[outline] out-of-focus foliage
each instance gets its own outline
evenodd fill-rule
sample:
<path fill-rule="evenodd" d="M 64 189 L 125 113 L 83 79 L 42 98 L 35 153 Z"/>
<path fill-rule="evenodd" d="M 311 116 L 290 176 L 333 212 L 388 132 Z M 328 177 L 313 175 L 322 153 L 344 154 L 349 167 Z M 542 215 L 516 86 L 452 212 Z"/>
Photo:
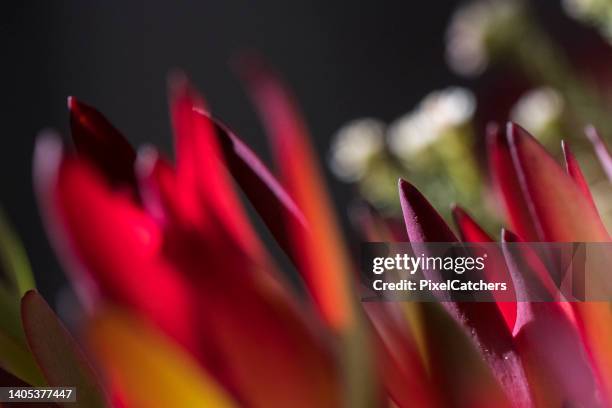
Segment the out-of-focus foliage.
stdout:
<path fill-rule="evenodd" d="M 276 75 L 258 60 L 247 60 L 242 74 L 272 143 L 278 175 L 269 170 L 240 138 L 210 114 L 206 103 L 181 74 L 171 78 L 170 105 L 177 159 L 171 162 L 151 147 L 136 151 L 99 111 L 71 97 L 69 104 L 74 150 L 49 133 L 38 138 L 34 160 L 34 177 L 40 207 L 51 240 L 86 311 L 83 322 L 84 338 L 74 338 L 34 289 L 23 253 L 6 229 L 0 229 L 7 277 L 0 289 L 0 376 L 10 385 L 78 385 L 80 395 L 77 406 L 164 407 L 168 405 L 230 407 L 470 407 L 608 406 L 612 405 L 612 310 L 608 303 L 526 302 L 358 303 L 365 290 L 356 283 L 357 262 L 339 228 L 304 121 L 291 94 Z M 611 242 L 599 213 L 612 196 L 597 189 L 612 172 L 612 157 L 600 135 L 590 126 L 586 132 L 605 171 L 597 170 L 587 141 L 571 130 L 579 123 L 592 122 L 607 133 L 612 128 L 605 101 L 586 80 L 581 79 L 521 2 L 493 0 L 474 3 L 456 12 L 449 30 L 449 58 L 461 74 L 479 75 L 495 64 L 509 64 L 530 79 L 504 114 L 537 133 L 541 142 L 551 146 L 569 133 L 578 156 L 563 143 L 564 168 L 531 133 L 514 123 L 486 126 L 486 147 L 478 93 L 457 86 L 430 93 L 410 112 L 389 124 L 371 118 L 353 121 L 338 131 L 329 160 L 334 171 L 340 178 L 358 185 L 362 195 L 385 214 L 367 207 L 355 220 L 361 238 L 374 241 L 447 242 L 493 242 L 486 231 L 502 223 L 501 245 L 523 240 L 537 242 Z M 300 275 L 306 296 L 298 297 L 250 221 L 234 185 L 238 185 Z M 528 265 L 535 279 L 549 280 L 554 272 L 545 262 L 533 262 L 532 253 L 501 253 L 495 263 L 516 278 L 518 265 Z M 453 209 L 458 236 L 425 196 L 441 209 L 456 200 L 486 223 L 483 229 L 461 206 Z M 402 234 L 394 229 L 403 216 Z"/>
<path fill-rule="evenodd" d="M 594 60 L 576 60 L 568 56 L 573 50 L 567 50 L 543 29 L 530 9 L 530 2 L 517 0 L 476 0 L 460 6 L 451 18 L 446 35 L 447 59 L 450 68 L 459 75 L 476 79 L 494 70 L 501 91 L 490 92 L 477 84 L 474 90 L 452 88 L 427 95 L 420 104 L 385 130 L 387 144 L 381 144 L 378 136 L 375 152 L 369 151 L 366 160 L 352 160 L 361 149 L 360 133 L 367 133 L 359 120 L 351 122 L 338 132 L 334 146 L 341 140 L 349 148 L 342 150 L 332 148 L 331 169 L 343 180 L 357 184 L 364 197 L 386 214 L 397 214 L 398 208 L 388 180 L 391 176 L 406 176 L 422 189 L 444 214 L 448 214 L 447 202 L 455 201 L 472 209 L 489 228 L 499 223 L 499 215 L 490 204 L 487 180 L 478 176 L 488 164 L 482 158 L 485 125 L 491 111 L 498 110 L 498 116 L 515 121 L 537 136 L 544 145 L 554 150 L 562 138 L 568 140 L 584 168 L 585 176 L 592 187 L 594 197 L 607 225 L 612 225 L 612 204 L 608 198 L 610 187 L 600 167 L 594 164 L 592 149 L 584 135 L 584 124 L 594 124 L 605 138 L 612 136 L 612 96 L 612 75 L 608 75 L 609 81 L 589 77 Z M 611 6 L 605 1 L 566 0 L 563 5 L 571 14 L 587 21 L 597 22 L 599 28 L 609 23 Z M 592 55 L 596 63 L 608 66 L 612 61 L 612 48 L 606 54 Z M 506 77 L 522 77 L 518 84 L 511 82 L 504 84 Z M 347 165 L 359 168 L 347 178 Z M 376 134 L 381 134 L 386 127 L 378 121 Z M 508 94 L 515 97 L 506 108 Z"/>

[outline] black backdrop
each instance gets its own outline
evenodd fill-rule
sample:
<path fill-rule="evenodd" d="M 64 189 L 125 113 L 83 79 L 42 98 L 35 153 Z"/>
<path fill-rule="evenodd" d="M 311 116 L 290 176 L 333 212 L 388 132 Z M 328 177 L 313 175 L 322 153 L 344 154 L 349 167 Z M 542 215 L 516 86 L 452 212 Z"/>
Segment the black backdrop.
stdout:
<path fill-rule="evenodd" d="M 51 299 L 64 280 L 40 223 L 31 185 L 31 158 L 35 136 L 41 128 L 51 127 L 67 134 L 66 96 L 73 95 L 99 108 L 136 144 L 152 142 L 168 152 L 171 145 L 165 95 L 165 75 L 175 66 L 184 69 L 207 98 L 215 112 L 235 129 L 265 160 L 269 159 L 260 125 L 239 83 L 229 68 L 228 62 L 233 53 L 246 49 L 256 49 L 281 71 L 294 90 L 301 103 L 317 146 L 323 158 L 333 132 L 347 120 L 367 115 L 389 120 L 409 110 L 428 90 L 465 82 L 451 75 L 443 59 L 445 25 L 458 2 L 440 1 L 417 2 L 405 1 L 245 0 L 152 2 L 96 1 L 43 1 L 2 3 L 0 31 L 2 84 L 0 98 L 0 201 L 27 248 L 42 292 Z M 343 209 L 351 188 L 329 179 L 336 200 Z M 553 15 L 561 13 L 555 5 Z"/>

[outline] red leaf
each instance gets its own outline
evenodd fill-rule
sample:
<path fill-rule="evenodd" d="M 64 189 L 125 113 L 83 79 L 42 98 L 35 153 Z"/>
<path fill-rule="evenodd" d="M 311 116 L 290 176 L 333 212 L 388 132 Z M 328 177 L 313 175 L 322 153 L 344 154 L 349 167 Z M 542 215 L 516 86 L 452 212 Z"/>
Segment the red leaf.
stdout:
<path fill-rule="evenodd" d="M 234 243 L 254 259 L 261 260 L 265 257 L 261 244 L 252 228 L 232 185 L 226 170 L 220 160 L 222 156 L 213 125 L 209 118 L 195 110 L 204 108 L 204 101 L 191 87 L 183 76 L 175 76 L 170 83 L 170 105 L 176 143 L 177 157 L 177 188 L 181 194 L 186 196 L 196 210 L 201 208 L 199 216 L 195 221 L 214 232 L 214 220 L 225 229 L 232 241 L 227 244 Z"/>
<path fill-rule="evenodd" d="M 457 302 L 444 304 L 457 321 L 465 325 L 473 340 L 483 352 L 484 356 L 497 378 L 503 385 L 509 396 L 516 404 L 523 405 L 528 404 L 530 400 L 527 381 L 514 347 L 511 336 L 505 321 L 496 305 L 492 303 Z M 411 243 L 434 242 L 457 242 L 457 239 L 443 219 L 416 188 L 404 180 L 400 180 L 399 185 L 401 203 L 409 238 Z"/>
<path fill-rule="evenodd" d="M 507 140 L 502 134 L 497 124 L 490 124 L 487 128 L 487 139 L 489 162 L 493 186 L 504 208 L 508 222 L 512 229 L 517 232 L 520 236 L 532 241 L 538 241 L 539 234 L 534 225 L 529 208 L 530 203 L 525 198 L 515 169 Z"/>
<path fill-rule="evenodd" d="M 397 316 L 401 311 L 401 306 L 395 303 L 373 302 L 366 302 L 364 308 L 376 333 L 373 346 L 377 352 L 378 369 L 384 380 L 385 387 L 393 400 L 400 407 L 414 406 L 423 407 L 432 407 L 441 405 L 436 392 L 428 377 L 415 342 L 411 336 L 403 316 Z"/>
<path fill-rule="evenodd" d="M 208 116 L 215 126 L 216 133 L 222 150 L 226 165 L 234 178 L 267 226 L 283 250 L 297 263 L 297 256 L 289 238 L 285 220 L 293 219 L 292 225 L 297 229 L 301 228 L 305 229 L 301 234 L 307 234 L 306 222 L 303 214 L 294 201 L 272 173 L 258 158 L 255 153 L 221 122 L 211 117 L 206 112 L 201 112 L 202 115 Z"/>
<path fill-rule="evenodd" d="M 420 192 L 411 184 L 404 180 L 400 179 L 398 184 L 399 186 L 399 196 L 405 223 L 410 241 L 415 242 L 458 242 L 457 238 L 443 219 Z"/>
<path fill-rule="evenodd" d="M 566 141 L 562 141 L 562 148 L 564 156 L 565 162 L 565 166 L 567 174 L 573 179 L 576 184 L 580 189 L 584 195 L 593 206 L 596 210 L 596 207 L 593 199 L 587 182 L 585 178 L 575 157 L 571 151 Z"/>
<path fill-rule="evenodd" d="M 468 213 L 459 206 L 454 206 L 452 209 L 452 215 L 461 235 L 461 239 L 466 242 L 494 242 L 494 241 Z"/>
<path fill-rule="evenodd" d="M 251 60 L 248 69 L 243 72 L 248 88 L 268 132 L 282 176 L 283 181 L 289 193 L 303 213 L 307 223 L 309 233 L 305 234 L 303 226 L 298 224 L 293 216 L 285 220 L 289 227 L 292 243 L 299 258 L 299 268 L 321 314 L 328 324 L 338 331 L 344 331 L 356 323 L 351 295 L 352 282 L 350 280 L 352 269 L 320 170 L 313 151 L 309 143 L 306 127 L 290 94 L 277 77 L 259 62 Z"/>
<path fill-rule="evenodd" d="M 174 338 L 191 350 L 197 349 L 193 331 L 190 288 L 182 279 L 160 256 L 162 237 L 158 225 L 129 198 L 113 191 L 98 172 L 82 160 L 71 156 L 64 156 L 60 143 L 47 137 L 38 139 L 35 157 L 35 174 L 40 205 L 52 240 L 84 303 L 90 306 L 99 296 L 133 308 L 160 326 Z"/>
<path fill-rule="evenodd" d="M 210 242 L 199 242 L 199 235 L 180 234 L 174 237 L 176 250 L 173 261 L 182 272 L 193 278 L 192 282 L 199 295 L 197 301 L 198 319 L 196 325 L 201 332 L 201 336 L 212 339 L 216 347 L 214 357 L 232 380 L 240 396 L 248 406 L 299 406 L 308 407 L 319 406 L 332 407 L 340 404 L 340 386 L 337 368 L 328 345 L 321 336 L 321 327 L 309 319 L 311 315 L 304 316 L 276 287 L 269 285 L 255 274 L 245 273 L 239 260 L 210 253 Z"/>
<path fill-rule="evenodd" d="M 549 405 L 555 401 L 563 405 L 572 405 L 593 407 L 601 405 L 593 371 L 589 363 L 587 354 L 576 328 L 568 318 L 566 311 L 559 302 L 521 301 L 518 305 L 518 314 L 514 334 L 524 367 L 531 381 L 532 390 L 536 401 L 546 401 Z M 502 242 L 503 250 L 517 290 L 523 292 L 521 299 L 534 299 L 537 295 L 536 291 L 556 296 L 554 285 L 544 267 L 538 260 L 538 256 L 530 252 L 528 248 L 511 248 L 505 243 L 518 241 L 515 235 L 504 231 Z M 539 277 L 542 285 L 536 285 L 532 278 L 528 285 L 523 276 Z"/>
<path fill-rule="evenodd" d="M 609 236 L 599 217 L 598 213 L 576 184 L 533 137 L 516 125 L 509 124 L 508 129 L 509 142 L 512 148 L 512 155 L 516 170 L 521 180 L 524 194 L 532 204 L 531 208 L 534 219 L 540 227 L 543 240 L 554 242 L 609 242 Z M 612 311 L 607 303 L 577 302 L 572 304 L 583 337 L 602 383 L 605 387 L 608 400 L 612 397 L 612 353 L 606 339 L 612 338 Z M 601 154 L 602 145 L 595 138 L 594 140 Z M 590 131 L 592 137 L 597 137 L 594 132 Z"/>
<path fill-rule="evenodd" d="M 508 139 L 512 154 L 513 162 L 526 200 L 529 204 L 529 208 L 534 222 L 538 227 L 541 240 L 550 242 L 607 241 L 609 237 L 596 211 L 574 182 L 536 140 L 516 124 L 509 123 L 507 131 Z M 527 235 L 528 241 L 533 238 Z"/>
<path fill-rule="evenodd" d="M 107 399 L 99 381 L 78 345 L 42 297 L 34 290 L 30 290 L 23 297 L 21 303 L 22 321 L 28 344 L 38 364 L 41 368 L 50 386 L 75 386 L 78 391 L 78 407 L 98 407 L 103 408 L 108 406 Z"/>
<path fill-rule="evenodd" d="M 68 106 L 70 114 L 71 135 L 78 153 L 89 160 L 115 185 L 126 184 L 130 186 L 135 186 L 134 167 L 136 156 L 134 149 L 119 131 L 98 111 L 73 97 L 68 97 Z"/>
<path fill-rule="evenodd" d="M 502 366 L 491 366 L 492 359 L 487 360 L 493 371 L 493 376 L 466 334 L 452 318 L 446 314 L 438 303 L 430 302 L 423 302 L 418 304 L 421 316 L 427 352 L 427 360 L 432 380 L 437 387 L 440 398 L 444 401 L 444 406 L 469 408 L 474 407 L 508 407 L 512 406 L 523 407 L 532 406 L 527 394 L 526 385 L 513 384 L 515 372 L 510 365 Z M 498 381 L 505 387 L 506 395 L 503 389 L 499 387 Z M 514 357 L 507 357 L 515 363 Z M 520 368 L 520 363 L 516 362 L 516 367 Z"/>
<path fill-rule="evenodd" d="M 475 243 L 480 242 L 494 242 L 492 238 L 485 232 L 467 212 L 460 207 L 455 206 L 452 211 L 455 222 L 459 228 L 463 241 Z M 488 252 L 487 268 L 484 271 L 492 271 L 496 280 L 502 277 L 502 280 L 507 283 L 508 291 L 506 295 L 501 295 L 497 292 L 492 293 L 494 297 L 505 297 L 512 296 L 515 300 L 514 288 L 501 251 Z M 498 301 L 496 303 L 504 319 L 509 330 L 512 331 L 516 321 L 517 307 L 516 302 Z"/>

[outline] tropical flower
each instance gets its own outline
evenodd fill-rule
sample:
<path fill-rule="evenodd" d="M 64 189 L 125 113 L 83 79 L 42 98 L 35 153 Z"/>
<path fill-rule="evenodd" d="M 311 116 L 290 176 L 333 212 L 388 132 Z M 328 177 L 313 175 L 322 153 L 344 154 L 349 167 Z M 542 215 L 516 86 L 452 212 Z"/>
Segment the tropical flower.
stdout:
<path fill-rule="evenodd" d="M 41 375 L 37 383 L 56 385 L 77 384 L 81 406 L 165 407 L 170 406 L 336 407 L 341 406 L 457 407 L 608 406 L 612 404 L 612 312 L 608 303 L 467 303 L 359 303 L 355 266 L 342 238 L 307 136 L 307 129 L 289 92 L 269 70 L 251 60 L 244 77 L 272 141 L 281 177 L 277 178 L 238 137 L 209 113 L 208 108 L 182 76 L 171 80 L 170 105 L 177 157 L 174 164 L 150 146 L 136 151 L 98 111 L 71 97 L 69 106 L 74 149 L 62 145 L 57 136 L 45 134 L 38 140 L 35 156 L 35 183 L 50 236 L 86 309 L 82 351 L 38 294 L 29 290 L 21 300 L 21 314 L 31 365 Z M 504 130 L 491 125 L 488 145 L 492 180 L 507 216 L 507 229 L 500 234 L 503 243 L 521 240 L 550 242 L 609 241 L 576 160 L 564 144 L 565 170 L 525 130 L 512 123 Z M 400 179 L 399 194 L 408 239 L 413 243 L 459 241 L 452 229 L 413 185 Z M 239 187 L 298 271 L 306 294 L 300 298 L 267 251 L 244 211 L 232 179 Z M 368 209 L 357 217 L 365 241 L 393 241 L 394 233 L 377 213 Z M 493 240 L 461 207 L 453 210 L 461 241 L 484 242 Z M 530 254 L 499 253 L 497 267 L 513 272 Z M 15 383 L 33 383 L 35 378 L 7 363 L 2 352 L 3 374 Z M 534 276 L 546 276 L 545 265 L 529 263 Z M 601 145 L 599 154 L 610 161 Z"/>

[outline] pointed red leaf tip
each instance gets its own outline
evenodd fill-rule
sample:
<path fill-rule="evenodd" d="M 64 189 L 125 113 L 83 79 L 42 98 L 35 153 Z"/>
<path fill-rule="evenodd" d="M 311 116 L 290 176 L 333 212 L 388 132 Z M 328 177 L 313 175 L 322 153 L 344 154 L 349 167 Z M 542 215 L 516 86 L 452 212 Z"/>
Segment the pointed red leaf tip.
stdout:
<path fill-rule="evenodd" d="M 478 303 L 470 302 L 458 302 L 453 304 L 445 303 L 447 309 L 465 328 L 469 332 L 472 339 L 483 352 L 486 360 L 498 380 L 504 387 L 511 399 L 519 406 L 529 406 L 530 399 L 527 382 L 518 357 L 515 352 L 508 324 L 502 315 L 497 305 L 489 302 Z M 443 219 L 422 194 L 412 184 L 400 178 L 399 182 L 400 200 L 409 238 L 412 243 L 435 242 L 457 242 L 457 238 Z"/>
<path fill-rule="evenodd" d="M 215 127 L 217 137 L 224 157 L 223 163 L 227 166 L 234 179 L 243 191 L 280 246 L 296 264 L 297 256 L 289 238 L 285 220 L 293 219 L 292 223 L 295 227 L 304 229 L 303 235 L 307 233 L 306 221 L 303 214 L 295 202 L 269 169 L 245 143 L 223 123 L 206 112 L 199 112 L 210 119 Z"/>
<path fill-rule="evenodd" d="M 515 234 L 502 228 L 501 237 L 502 246 L 507 263 L 514 262 L 509 268 L 512 279 L 516 286 L 517 296 L 517 300 L 521 302 L 525 302 L 531 299 L 537 299 L 541 300 L 550 299 L 558 299 L 560 293 L 551 277 L 551 274 L 541 259 L 539 254 L 527 246 L 513 247 L 505 244 L 511 244 L 524 243 L 525 241 Z M 520 312 L 520 306 L 516 324 L 514 330 L 517 331 L 524 322 L 524 317 Z M 517 267 L 516 258 L 520 255 L 522 263 L 518 265 L 523 267 Z M 530 277 L 529 283 L 525 279 L 525 274 Z M 525 273 L 525 268 L 529 268 L 529 273 Z"/>
<path fill-rule="evenodd" d="M 400 202 L 410 242 L 457 242 L 458 239 L 439 214 L 422 194 L 418 190 L 415 186 L 404 180 L 400 179 L 398 183 L 400 195 Z"/>
<path fill-rule="evenodd" d="M 587 126 L 585 129 L 585 133 L 587 137 L 592 144 L 595 152 L 604 171 L 609 180 L 612 181 L 612 157 L 608 148 L 606 144 L 594 126 Z"/>
<path fill-rule="evenodd" d="M 213 124 L 208 116 L 200 114 L 207 108 L 204 100 L 195 90 L 183 74 L 176 73 L 169 78 L 169 90 L 170 108 L 175 139 L 177 159 L 177 187 L 182 195 L 189 196 L 196 207 L 202 207 L 202 215 L 199 221 L 210 229 L 215 222 L 221 225 L 231 238 L 230 244 L 239 246 L 242 251 L 254 259 L 261 260 L 265 258 L 263 248 L 248 219 L 230 180 L 228 172 L 221 162 L 222 155 Z"/>
<path fill-rule="evenodd" d="M 351 294 L 352 286 L 351 278 L 353 267 L 349 259 L 325 184 L 323 177 L 312 148 L 306 126 L 292 95 L 276 74 L 257 57 L 249 56 L 241 60 L 238 68 L 263 122 L 270 140 L 287 190 L 303 213 L 307 223 L 308 233 L 304 235 L 304 228 L 296 223 L 293 217 L 285 220 L 289 227 L 292 244 L 299 259 L 298 268 L 306 283 L 324 320 L 336 331 L 344 331 L 355 327 L 356 320 L 354 306 Z"/>
<path fill-rule="evenodd" d="M 458 206 L 453 206 L 452 212 L 455 222 L 459 229 L 463 241 L 475 243 L 481 242 L 486 243 L 494 241 L 474 219 L 464 210 Z M 497 293 L 493 293 L 494 298 L 498 299 L 503 298 L 506 300 L 511 299 L 515 296 L 513 284 L 511 277 L 508 271 L 501 251 L 495 251 L 490 253 L 483 249 L 488 256 L 487 267 L 485 271 L 491 271 L 490 279 L 499 281 L 500 277 L 508 284 L 508 294 L 501 295 Z M 504 319 L 509 330 L 512 331 L 515 325 L 517 310 L 516 302 L 502 301 L 497 301 L 496 303 Z"/>
<path fill-rule="evenodd" d="M 591 194 L 589 186 L 586 180 L 578 162 L 570 149 L 569 145 L 566 141 L 562 140 L 561 144 L 563 153 L 564 154 L 565 168 L 568 175 L 573 179 L 576 184 L 580 189 L 584 195 L 593 206 L 596 209 L 595 203 Z"/>
<path fill-rule="evenodd" d="M 174 338 L 191 350 L 197 349 L 197 342 L 194 338 L 190 309 L 191 288 L 184 283 L 183 277 L 170 267 L 160 254 L 162 239 L 160 226 L 133 201 L 112 189 L 105 178 L 87 161 L 69 154 L 63 154 L 61 144 L 56 137 L 47 136 L 38 138 L 35 153 L 34 171 L 40 208 L 51 239 L 77 290 L 87 306 L 100 297 L 120 304 L 129 306 L 155 322 Z"/>
<path fill-rule="evenodd" d="M 518 176 L 515 169 L 507 140 L 504 136 L 498 124 L 494 123 L 489 123 L 486 130 L 487 140 L 488 158 L 493 188 L 503 208 L 508 224 L 522 236 L 531 241 L 537 241 L 539 236 L 531 217 L 528 203 L 524 197 Z"/>
<path fill-rule="evenodd" d="M 484 230 L 464 209 L 456 205 L 452 205 L 452 212 L 453 218 L 459 230 L 462 241 L 469 242 L 492 242 L 494 241 Z"/>
<path fill-rule="evenodd" d="M 596 376 L 589 361 L 588 353 L 577 329 L 568 316 L 569 308 L 563 306 L 567 303 L 538 301 L 527 301 L 548 293 L 558 292 L 545 267 L 537 255 L 528 246 L 520 247 L 509 247 L 508 243 L 522 242 L 519 237 L 508 231 L 502 231 L 502 247 L 517 290 L 523 293 L 519 296 L 517 322 L 513 335 L 525 369 L 530 379 L 531 390 L 536 400 L 563 403 L 572 405 L 593 407 L 602 406 L 601 395 L 595 380 Z M 531 279 L 528 285 L 525 280 L 525 276 L 538 276 L 539 286 Z"/>
<path fill-rule="evenodd" d="M 538 227 L 541 241 L 554 242 L 573 242 L 582 241 L 586 242 L 609 241 L 608 234 L 592 204 L 586 199 L 580 189 L 548 152 L 524 129 L 513 123 L 507 123 L 507 135 L 514 165 L 526 201 L 534 222 Z"/>
<path fill-rule="evenodd" d="M 29 347 L 50 386 L 75 386 L 78 390 L 78 400 L 80 406 L 94 407 L 108 407 L 107 397 L 96 375 L 79 346 L 43 298 L 34 290 L 29 290 L 23 297 L 21 301 L 21 311 L 23 327 Z"/>
<path fill-rule="evenodd" d="M 125 184 L 135 187 L 134 164 L 137 155 L 129 142 L 124 137 L 103 115 L 93 108 L 71 96 L 68 100 L 68 107 L 70 114 L 71 135 L 78 153 L 92 162 L 107 178 L 114 186 Z"/>

